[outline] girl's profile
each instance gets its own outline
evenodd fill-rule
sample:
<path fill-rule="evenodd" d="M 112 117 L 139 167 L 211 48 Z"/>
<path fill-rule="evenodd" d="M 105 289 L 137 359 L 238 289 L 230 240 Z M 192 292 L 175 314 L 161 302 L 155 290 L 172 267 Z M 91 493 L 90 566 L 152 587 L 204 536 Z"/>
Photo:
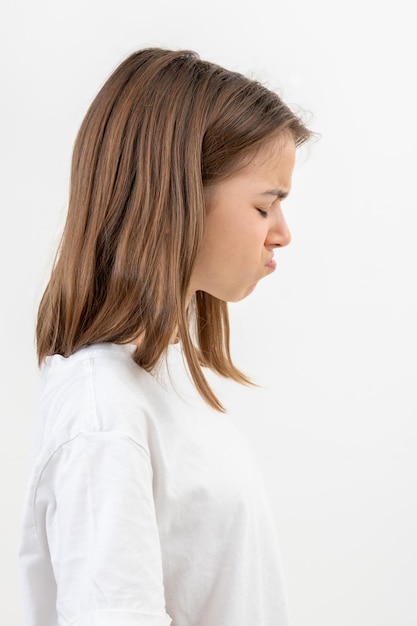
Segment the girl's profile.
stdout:
<path fill-rule="evenodd" d="M 32 466 L 19 554 L 22 587 L 27 626 L 287 626 L 288 618 L 274 524 L 260 473 L 246 440 L 232 421 L 206 375 L 207 371 L 248 385 L 249 379 L 234 365 L 230 353 L 227 303 L 242 300 L 254 290 L 258 282 L 275 270 L 278 251 L 291 242 L 281 203 L 290 192 L 296 149 L 312 135 L 301 119 L 274 93 L 258 82 L 201 59 L 192 51 L 147 48 L 131 54 L 112 73 L 91 104 L 77 136 L 73 154 L 67 219 L 52 272 L 39 306 L 36 334 L 41 377 L 41 392 Z"/>

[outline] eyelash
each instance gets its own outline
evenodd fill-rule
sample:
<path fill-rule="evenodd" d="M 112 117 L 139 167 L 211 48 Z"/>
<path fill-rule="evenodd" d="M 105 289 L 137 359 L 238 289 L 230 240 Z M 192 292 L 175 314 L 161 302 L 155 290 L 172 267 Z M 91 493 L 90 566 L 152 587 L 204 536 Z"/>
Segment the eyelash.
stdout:
<path fill-rule="evenodd" d="M 264 210 L 257 208 L 257 210 L 263 218 L 267 218 L 268 216 L 268 212 Z"/>

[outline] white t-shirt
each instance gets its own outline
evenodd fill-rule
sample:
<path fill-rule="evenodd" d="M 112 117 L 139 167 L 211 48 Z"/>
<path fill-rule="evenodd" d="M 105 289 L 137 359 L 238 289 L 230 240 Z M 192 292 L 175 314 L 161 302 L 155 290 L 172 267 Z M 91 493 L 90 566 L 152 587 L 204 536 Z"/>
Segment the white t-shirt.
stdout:
<path fill-rule="evenodd" d="M 19 559 L 27 626 L 226 626 L 288 626 L 274 524 L 258 467 L 241 432 L 228 416 L 211 409 L 198 395 L 187 377 L 179 346 L 169 346 L 166 366 L 153 376 L 136 365 L 131 357 L 132 346 L 101 344 L 82 349 L 67 359 L 57 355 L 48 358 L 42 370 L 42 393 L 35 440 L 34 459 L 22 531 Z"/>

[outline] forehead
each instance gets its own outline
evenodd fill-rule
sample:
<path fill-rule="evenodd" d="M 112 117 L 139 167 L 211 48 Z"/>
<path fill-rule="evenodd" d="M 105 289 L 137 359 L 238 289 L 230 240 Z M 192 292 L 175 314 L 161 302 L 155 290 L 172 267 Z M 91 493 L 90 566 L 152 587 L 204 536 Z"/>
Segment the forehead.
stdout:
<path fill-rule="evenodd" d="M 257 167 L 264 167 L 273 169 L 280 166 L 284 162 L 288 160 L 292 160 L 295 155 L 296 148 L 294 139 L 288 135 L 282 135 L 284 136 L 279 136 L 260 145 L 252 155 L 250 156 L 246 166 L 254 165 Z"/>
<path fill-rule="evenodd" d="M 269 196 L 284 197 L 289 194 L 295 161 L 296 148 L 294 139 L 289 136 L 281 136 L 263 144 L 244 161 L 226 177 L 205 187 L 205 196 L 210 206 L 222 194 L 231 194 L 235 197 L 253 198 L 258 195 L 267 198 L 268 191 L 275 191 Z M 274 192 L 279 189 L 279 194 Z"/>
<path fill-rule="evenodd" d="M 251 181 L 258 186 L 263 184 L 273 187 L 286 187 L 288 192 L 291 183 L 291 179 L 295 162 L 296 149 L 295 142 L 292 137 L 280 137 L 259 147 L 234 175 L 235 179 Z"/>

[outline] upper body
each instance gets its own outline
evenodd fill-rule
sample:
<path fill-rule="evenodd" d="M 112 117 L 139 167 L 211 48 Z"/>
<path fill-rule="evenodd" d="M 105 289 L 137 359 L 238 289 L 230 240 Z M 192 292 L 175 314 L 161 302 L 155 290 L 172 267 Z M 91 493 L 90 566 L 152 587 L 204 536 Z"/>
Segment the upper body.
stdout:
<path fill-rule="evenodd" d="M 274 524 L 259 471 L 245 438 L 229 416 L 214 410 L 196 396 L 185 369 L 179 344 L 168 348 L 167 365 L 152 375 L 137 366 L 131 358 L 132 346 L 101 344 L 80 350 L 67 359 L 57 355 L 48 358 L 43 370 L 40 411 L 36 431 L 34 458 L 20 552 L 22 580 L 29 626 L 105 626 L 255 626 L 287 626 L 287 617 Z"/>

